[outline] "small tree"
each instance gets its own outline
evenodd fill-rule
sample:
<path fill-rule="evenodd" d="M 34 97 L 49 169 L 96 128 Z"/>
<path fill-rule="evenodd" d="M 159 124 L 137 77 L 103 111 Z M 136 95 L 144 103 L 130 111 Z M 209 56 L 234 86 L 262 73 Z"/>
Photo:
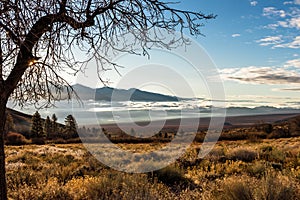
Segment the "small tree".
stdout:
<path fill-rule="evenodd" d="M 44 135 L 48 137 L 51 135 L 51 130 L 52 126 L 51 121 L 49 116 L 48 115 L 44 123 Z"/>
<path fill-rule="evenodd" d="M 32 118 L 31 132 L 30 137 L 32 138 L 43 137 L 44 135 L 42 121 L 41 117 L 38 111 L 36 111 Z"/>
<path fill-rule="evenodd" d="M 51 131 L 50 129 L 51 135 L 57 135 L 58 131 L 58 125 L 57 121 L 58 119 L 54 113 L 52 116 L 51 127 Z"/>
<path fill-rule="evenodd" d="M 78 136 L 77 127 L 77 123 L 75 119 L 72 115 L 68 115 L 65 120 L 65 126 L 64 130 L 65 138 L 76 137 Z"/>

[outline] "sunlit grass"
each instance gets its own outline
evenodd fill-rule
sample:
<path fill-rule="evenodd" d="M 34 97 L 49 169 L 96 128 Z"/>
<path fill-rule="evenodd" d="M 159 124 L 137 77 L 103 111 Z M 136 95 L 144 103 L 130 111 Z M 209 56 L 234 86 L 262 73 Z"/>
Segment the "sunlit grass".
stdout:
<path fill-rule="evenodd" d="M 13 199 L 252 199 L 267 199 L 271 197 L 275 199 L 295 199 L 300 197 L 300 137 L 273 139 L 264 139 L 259 142 L 249 142 L 249 140 L 218 142 L 209 155 L 202 160 L 197 157 L 201 144 L 194 143 L 183 156 L 170 166 L 154 172 L 139 174 L 133 174 L 115 171 L 102 164 L 89 153 L 82 144 L 66 144 L 11 146 L 6 146 L 7 177 L 9 197 Z M 157 144 L 118 144 L 124 149 L 134 153 L 150 152 L 156 150 L 165 145 Z M 162 163 L 140 162 L 144 165 L 159 165 Z M 129 161 L 129 167 L 139 167 L 137 163 L 130 165 Z M 174 156 L 171 154 L 163 155 L 163 150 L 160 156 Z M 131 158 L 137 160 L 142 158 L 136 156 Z M 105 151 L 109 151 L 109 147 L 106 147 Z"/>

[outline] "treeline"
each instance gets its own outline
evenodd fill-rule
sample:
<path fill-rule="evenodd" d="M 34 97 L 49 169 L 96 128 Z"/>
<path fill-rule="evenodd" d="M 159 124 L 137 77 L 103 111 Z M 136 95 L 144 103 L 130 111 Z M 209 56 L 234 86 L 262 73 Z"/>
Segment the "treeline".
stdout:
<path fill-rule="evenodd" d="M 75 119 L 72 115 L 68 115 L 65 119 L 65 123 L 64 125 L 57 122 L 58 118 L 54 113 L 51 117 L 47 116 L 46 119 L 42 119 L 38 111 L 36 111 L 32 117 L 30 125 L 27 129 L 23 130 L 18 129 L 11 114 L 7 112 L 5 131 L 4 136 L 7 144 L 29 144 L 27 143 L 44 144 L 48 140 L 67 140 L 79 137 L 77 129 L 78 129 L 77 123 Z"/>
<path fill-rule="evenodd" d="M 45 138 L 50 139 L 61 138 L 65 139 L 74 138 L 78 137 L 77 128 L 77 124 L 75 119 L 72 115 L 68 115 L 65 119 L 65 125 L 60 125 L 62 124 L 57 123 L 57 118 L 55 114 L 52 115 L 51 120 L 49 116 L 47 116 L 45 120 L 43 120 L 38 112 L 35 112 L 35 113 L 32 118 L 32 123 L 29 138 Z"/>

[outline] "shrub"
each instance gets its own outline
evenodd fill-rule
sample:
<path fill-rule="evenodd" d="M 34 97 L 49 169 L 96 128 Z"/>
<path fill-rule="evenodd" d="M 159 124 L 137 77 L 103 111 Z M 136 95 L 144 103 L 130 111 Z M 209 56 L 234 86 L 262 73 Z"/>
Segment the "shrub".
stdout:
<path fill-rule="evenodd" d="M 179 167 L 173 166 L 171 165 L 159 170 L 153 172 L 154 177 L 158 179 L 158 181 L 159 181 L 169 186 L 173 186 L 176 185 L 180 186 L 185 187 L 189 186 L 189 181 L 188 179 L 184 177 L 184 173 L 183 170 L 178 168 Z"/>
<path fill-rule="evenodd" d="M 21 134 L 13 132 L 9 132 L 7 135 L 6 140 L 7 138 L 7 140 L 6 144 L 9 145 L 22 145 L 29 144 L 30 142 L 30 140 L 28 140 Z"/>
<path fill-rule="evenodd" d="M 286 157 L 284 152 L 280 150 L 276 149 L 278 148 L 274 148 L 271 146 L 265 146 L 261 148 L 260 157 L 260 159 L 263 159 L 270 162 L 282 163 L 284 162 Z"/>
<path fill-rule="evenodd" d="M 257 199 L 266 200 L 273 200 L 292 199 L 296 199 L 296 189 L 291 183 L 291 182 L 288 177 L 278 176 L 273 175 L 275 174 L 268 173 L 261 182 L 260 185 L 259 189 L 257 192 Z"/>
<path fill-rule="evenodd" d="M 216 199 L 229 200 L 253 200 L 254 198 L 253 192 L 251 188 L 248 186 L 251 185 L 244 180 L 242 180 L 237 178 L 235 179 L 228 179 L 224 181 L 223 186 L 223 193 L 216 193 L 215 196 Z"/>
<path fill-rule="evenodd" d="M 225 152 L 224 148 L 215 148 L 210 151 L 210 152 L 205 158 L 213 162 L 219 162 L 217 161 L 222 162 L 222 161 L 225 162 L 226 160 L 225 156 Z"/>
<path fill-rule="evenodd" d="M 276 129 L 272 131 L 267 137 L 268 139 L 277 138 L 289 137 L 290 136 L 288 132 L 287 132 L 283 129 Z"/>
<path fill-rule="evenodd" d="M 257 158 L 257 153 L 255 151 L 247 149 L 243 149 L 239 148 L 241 149 L 237 149 L 233 151 L 229 154 L 229 158 L 232 160 L 238 160 L 246 162 L 251 162 Z"/>
<path fill-rule="evenodd" d="M 259 137 L 257 136 L 259 135 L 250 134 L 249 135 L 247 138 L 248 142 L 253 143 L 259 143 L 263 140 Z"/>
<path fill-rule="evenodd" d="M 35 137 L 37 138 L 32 138 L 32 144 L 42 145 L 46 144 L 45 139 L 46 138 L 41 138 Z"/>
<path fill-rule="evenodd" d="M 68 182 L 65 187 L 70 193 L 73 197 L 73 199 L 150 199 L 159 199 L 152 191 L 153 186 L 149 183 L 144 175 L 138 174 L 126 174 L 118 172 L 113 172 L 111 173 L 106 173 L 99 177 L 89 177 L 79 178 L 73 179 Z M 162 193 L 164 191 L 159 191 Z"/>
<path fill-rule="evenodd" d="M 254 199 L 261 200 L 273 200 L 294 199 L 298 199 L 300 194 L 297 194 L 297 189 L 294 181 L 290 177 L 284 176 L 269 172 L 270 173 L 266 173 L 262 179 L 254 179 L 247 176 L 237 177 L 232 177 L 228 179 L 225 179 L 221 186 L 221 192 L 214 193 L 217 199 L 238 200 L 250 200 Z"/>
<path fill-rule="evenodd" d="M 247 171 L 251 176 L 260 177 L 263 175 L 264 175 L 265 172 L 267 168 L 266 163 L 259 161 L 255 161 L 252 165 L 248 166 L 246 170 L 247 170 Z"/>

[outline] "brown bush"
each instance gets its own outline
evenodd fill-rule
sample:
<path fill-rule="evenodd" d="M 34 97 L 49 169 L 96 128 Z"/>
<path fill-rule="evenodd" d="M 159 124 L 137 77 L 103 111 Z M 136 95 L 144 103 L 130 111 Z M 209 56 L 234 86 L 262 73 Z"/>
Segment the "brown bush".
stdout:
<path fill-rule="evenodd" d="M 229 154 L 229 158 L 232 160 L 238 160 L 246 162 L 251 162 L 256 159 L 258 155 L 255 151 L 247 149 L 244 149 L 240 148 L 235 150 Z"/>
<path fill-rule="evenodd" d="M 30 142 L 30 140 L 27 140 L 22 134 L 14 132 L 9 132 L 6 137 L 6 141 L 7 139 L 6 144 L 9 145 L 22 145 L 29 144 Z"/>

